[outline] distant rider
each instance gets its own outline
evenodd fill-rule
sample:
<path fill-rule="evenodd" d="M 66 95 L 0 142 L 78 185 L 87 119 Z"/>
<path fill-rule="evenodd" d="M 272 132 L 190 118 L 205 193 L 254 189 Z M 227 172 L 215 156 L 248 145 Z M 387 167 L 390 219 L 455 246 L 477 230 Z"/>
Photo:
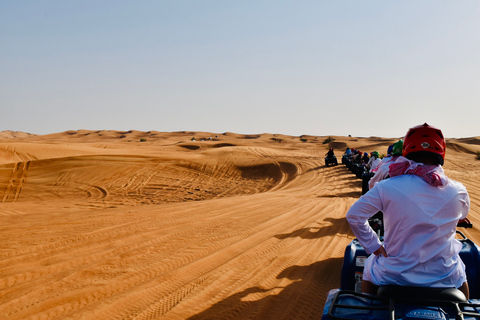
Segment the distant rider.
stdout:
<path fill-rule="evenodd" d="M 327 158 L 332 158 L 336 155 L 334 155 L 334 151 L 333 148 L 330 148 L 328 152 L 326 154 Z"/>
<path fill-rule="evenodd" d="M 362 157 L 362 162 L 363 164 L 367 164 L 369 162 L 370 158 L 368 153 L 366 152 L 365 152 Z"/>
<path fill-rule="evenodd" d="M 371 154 L 370 160 L 368 161 L 367 166 L 368 169 L 371 174 L 372 172 L 372 170 L 376 168 L 382 161 L 379 157 L 379 153 L 377 151 L 373 151 Z"/>
<path fill-rule="evenodd" d="M 352 162 L 357 164 L 361 164 L 362 162 L 363 152 L 357 149 L 356 149 L 352 157 Z"/>

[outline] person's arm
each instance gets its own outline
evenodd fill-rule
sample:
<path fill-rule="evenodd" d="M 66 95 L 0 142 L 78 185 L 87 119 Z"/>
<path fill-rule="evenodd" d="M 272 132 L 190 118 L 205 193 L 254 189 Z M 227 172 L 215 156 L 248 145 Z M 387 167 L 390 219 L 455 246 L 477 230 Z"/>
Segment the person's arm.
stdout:
<path fill-rule="evenodd" d="M 463 205 L 462 210 L 462 214 L 461 218 L 463 219 L 467 219 L 468 221 L 467 217 L 470 207 L 470 200 L 469 195 L 465 187 L 462 188 L 464 188 L 464 192 L 462 194 L 463 197 L 462 202 Z"/>
<path fill-rule="evenodd" d="M 347 213 L 346 217 L 353 232 L 356 237 L 368 253 L 375 253 L 382 245 L 377 235 L 370 226 L 367 220 L 379 211 L 382 211 L 382 206 L 378 188 L 374 188 L 364 195 L 352 205 Z"/>
<path fill-rule="evenodd" d="M 459 220 L 457 224 L 459 225 L 457 226 L 468 227 L 472 227 L 472 225 L 470 221 L 467 217 L 470 207 L 470 200 L 469 195 L 465 187 L 464 188 L 463 184 L 460 193 L 460 201 L 462 205 L 460 212 L 461 215 Z"/>

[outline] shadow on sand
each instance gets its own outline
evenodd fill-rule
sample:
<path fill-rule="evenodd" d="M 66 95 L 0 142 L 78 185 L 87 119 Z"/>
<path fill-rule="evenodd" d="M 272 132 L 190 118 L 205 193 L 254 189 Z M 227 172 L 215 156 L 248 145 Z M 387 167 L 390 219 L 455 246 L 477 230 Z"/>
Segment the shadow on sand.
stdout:
<path fill-rule="evenodd" d="M 312 239 L 321 238 L 327 236 L 331 236 L 339 234 L 351 235 L 353 236 L 347 221 L 345 217 L 340 218 L 328 218 L 324 219 L 322 223 L 317 223 L 320 225 L 317 227 L 313 227 L 301 228 L 294 231 L 290 233 L 282 234 L 275 235 L 276 238 L 281 239 L 291 238 L 295 237 L 299 237 L 303 239 Z"/>
<path fill-rule="evenodd" d="M 330 289 L 338 288 L 340 284 L 340 274 L 343 258 L 331 258 L 323 261 L 319 261 L 307 266 L 292 266 L 282 271 L 276 278 L 293 280 L 293 282 L 284 287 L 261 288 L 257 286 L 248 288 L 240 292 L 236 293 L 213 305 L 204 311 L 189 318 L 189 320 L 212 319 L 276 319 L 320 319 L 322 314 L 326 297 Z M 259 296 L 257 300 L 255 295 Z"/>

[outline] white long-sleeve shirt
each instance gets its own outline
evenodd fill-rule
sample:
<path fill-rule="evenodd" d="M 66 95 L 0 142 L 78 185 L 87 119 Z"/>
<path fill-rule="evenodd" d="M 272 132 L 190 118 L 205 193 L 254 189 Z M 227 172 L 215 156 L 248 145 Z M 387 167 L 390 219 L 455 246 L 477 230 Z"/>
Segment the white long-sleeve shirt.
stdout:
<path fill-rule="evenodd" d="M 380 158 L 372 156 L 369 161 L 367 165 L 370 168 L 369 171 L 371 173 L 373 169 L 374 169 L 381 164 L 382 160 Z"/>
<path fill-rule="evenodd" d="M 375 169 L 375 173 L 373 177 L 369 180 L 368 185 L 369 183 L 369 189 L 372 189 L 375 185 L 377 183 L 385 179 L 389 176 L 389 165 L 390 165 L 395 162 L 398 158 L 398 156 L 394 157 L 389 157 L 385 158 L 379 163 Z"/>
<path fill-rule="evenodd" d="M 448 179 L 444 187 L 431 186 L 419 176 L 404 174 L 377 183 L 374 188 L 360 198 L 349 210 L 347 214 L 347 219 L 355 235 L 368 253 L 372 253 L 379 248 L 382 244 L 375 233 L 368 224 L 368 218 L 372 216 L 379 211 L 383 211 L 384 223 L 384 246 L 389 257 L 370 255 L 365 264 L 363 279 L 371 282 L 376 285 L 384 285 L 389 284 L 440 287 L 460 287 L 466 280 L 465 267 L 459 256 L 462 245 L 455 237 L 456 226 L 459 219 L 465 218 L 469 212 L 470 200 L 466 188 L 460 183 Z"/>

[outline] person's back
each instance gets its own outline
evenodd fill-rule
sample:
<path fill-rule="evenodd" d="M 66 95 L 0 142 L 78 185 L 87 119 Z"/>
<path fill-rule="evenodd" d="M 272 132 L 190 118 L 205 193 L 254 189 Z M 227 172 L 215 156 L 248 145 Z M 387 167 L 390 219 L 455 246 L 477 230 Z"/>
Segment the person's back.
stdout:
<path fill-rule="evenodd" d="M 365 152 L 362 157 L 362 161 L 365 165 L 366 164 L 369 162 L 370 158 L 367 152 Z"/>
<path fill-rule="evenodd" d="M 363 152 L 359 151 L 357 151 L 355 155 L 352 158 L 354 163 L 359 164 L 361 164 L 363 155 Z"/>
<path fill-rule="evenodd" d="M 379 153 L 377 151 L 373 151 L 372 154 L 372 155 L 367 165 L 369 172 L 372 173 L 375 168 L 376 170 L 377 166 L 379 166 L 382 161 L 379 157 Z"/>
<path fill-rule="evenodd" d="M 326 155 L 328 158 L 332 158 L 334 157 L 334 153 L 333 148 L 330 148 Z"/>
<path fill-rule="evenodd" d="M 446 256 L 457 260 L 461 245 L 457 240 L 452 241 L 455 235 L 455 230 L 458 220 L 467 217 L 469 199 L 467 191 L 460 183 L 449 180 L 442 188 L 430 185 L 417 175 L 400 175 L 380 182 L 364 196 L 366 202 L 376 206 L 375 210 L 383 211 L 384 227 L 384 246 L 389 258 L 379 257 L 373 265 L 377 270 L 369 275 L 378 284 L 392 284 L 430 286 L 434 287 L 453 286 L 460 287 L 466 279 L 461 277 L 461 264 L 454 264 L 452 260 L 445 260 Z M 459 281 L 452 284 L 452 277 Z M 354 221 L 350 216 L 349 222 Z M 376 242 L 371 250 L 375 248 Z"/>

